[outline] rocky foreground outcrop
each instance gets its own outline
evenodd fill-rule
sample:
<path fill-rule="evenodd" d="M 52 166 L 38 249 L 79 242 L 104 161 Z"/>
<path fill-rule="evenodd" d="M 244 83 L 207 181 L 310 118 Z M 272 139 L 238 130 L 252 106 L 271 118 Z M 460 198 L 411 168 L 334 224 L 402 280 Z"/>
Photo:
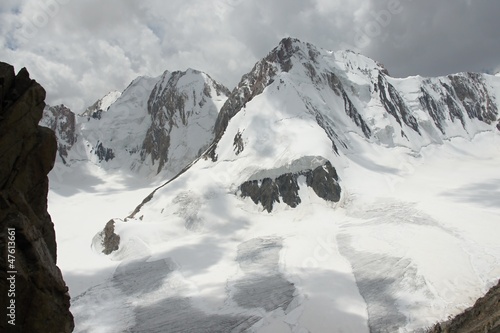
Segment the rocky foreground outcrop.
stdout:
<path fill-rule="evenodd" d="M 47 175 L 53 166 L 57 150 L 57 143 L 53 131 L 47 128 L 38 126 L 44 108 L 45 90 L 35 81 L 30 79 L 28 71 L 23 68 L 16 76 L 12 65 L 0 62 L 0 223 L 1 227 L 0 244 L 2 258 L 0 262 L 0 279 L 2 306 L 1 332 L 71 332 L 74 327 L 73 318 L 69 310 L 70 300 L 68 289 L 56 264 L 56 244 L 54 226 L 47 211 L 48 179 Z"/>
<path fill-rule="evenodd" d="M 500 280 L 497 285 L 491 288 L 485 296 L 477 300 L 473 307 L 466 310 L 448 322 L 436 324 L 428 333 L 500 333 Z"/>

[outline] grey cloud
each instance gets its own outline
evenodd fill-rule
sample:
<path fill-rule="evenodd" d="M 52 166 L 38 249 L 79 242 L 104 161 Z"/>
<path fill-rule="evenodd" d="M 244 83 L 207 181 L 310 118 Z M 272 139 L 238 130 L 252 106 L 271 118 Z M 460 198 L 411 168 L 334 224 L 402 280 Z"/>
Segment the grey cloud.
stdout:
<path fill-rule="evenodd" d="M 396 76 L 405 76 L 418 74 L 426 76 L 433 76 L 465 71 L 493 71 L 500 63 L 500 21 L 497 16 L 500 11 L 500 2 L 484 0 L 468 1 L 464 0 L 420 1 L 401 0 L 402 8 L 401 14 L 394 15 L 391 22 L 385 29 L 387 38 L 375 39 L 366 51 L 368 55 L 386 64 L 390 71 Z M 379 4 L 373 8 L 373 12 L 377 13 L 385 8 Z"/>
<path fill-rule="evenodd" d="M 500 12 L 500 1 L 468 0 L 353 0 L 348 2 L 329 0 L 254 0 L 168 1 L 152 0 L 145 2 L 130 0 L 87 1 L 59 0 L 61 4 L 58 12 L 36 30 L 33 37 L 26 41 L 22 39 L 23 29 L 45 3 L 34 0 L 13 1 L 7 0 L 0 5 L 1 60 L 11 62 L 19 69 L 24 66 L 48 89 L 48 103 L 65 103 L 78 112 L 112 89 L 124 89 L 132 79 L 140 75 L 157 76 L 165 70 L 196 68 L 204 71 L 231 89 L 259 58 L 264 57 L 284 36 L 293 36 L 325 48 L 335 50 L 350 46 L 384 64 L 394 76 L 404 76 L 416 74 L 431 76 L 463 71 L 492 71 L 500 68 L 500 22 L 497 17 Z M 400 6 L 398 14 L 391 14 L 389 24 L 379 24 L 376 16 L 398 1 Z M 365 29 L 378 25 L 379 31 L 375 34 L 371 31 L 368 43 L 361 43 Z"/>

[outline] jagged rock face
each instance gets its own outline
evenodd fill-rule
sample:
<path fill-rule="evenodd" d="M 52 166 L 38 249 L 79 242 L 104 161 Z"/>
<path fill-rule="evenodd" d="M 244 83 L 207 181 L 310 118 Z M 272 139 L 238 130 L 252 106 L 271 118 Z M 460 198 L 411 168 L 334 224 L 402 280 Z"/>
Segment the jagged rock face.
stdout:
<path fill-rule="evenodd" d="M 6 318 L 1 321 L 0 326 L 2 332 L 72 332 L 74 325 L 70 309 L 68 289 L 56 264 L 56 245 L 54 227 L 47 210 L 48 179 L 47 175 L 53 166 L 57 148 L 56 138 L 52 130 L 38 126 L 44 108 L 45 90 L 37 83 L 29 78 L 27 70 L 23 68 L 16 76 L 13 67 L 5 63 L 0 63 L 0 222 L 2 226 L 0 241 L 2 255 L 7 255 L 7 228 L 13 228 L 15 232 L 15 262 L 7 262 L 3 258 L 0 262 L 1 290 L 6 293 L 12 286 L 7 279 L 7 271 L 15 270 L 15 299 L 15 327 L 7 323 Z M 8 306 L 3 302 L 4 309 Z"/>
<path fill-rule="evenodd" d="M 477 300 L 473 306 L 449 321 L 444 323 L 439 323 L 427 332 L 430 333 L 470 333 L 481 332 L 495 333 L 500 332 L 500 280 L 497 285 L 491 288 L 485 296 Z"/>
<path fill-rule="evenodd" d="M 449 75 L 447 78 L 431 79 L 425 80 L 422 86 L 419 101 L 422 107 L 428 111 L 438 129 L 444 134 L 446 133 L 446 122 L 449 120 L 453 121 L 458 120 L 465 129 L 466 125 L 466 119 L 477 119 L 488 124 L 492 124 L 496 121 L 498 114 L 498 109 L 494 101 L 494 97 L 490 95 L 485 83 L 482 75 L 474 73 L 464 73 L 462 74 Z"/>
<path fill-rule="evenodd" d="M 234 148 L 235 154 L 238 155 L 244 150 L 244 143 L 242 137 L 241 132 L 239 132 L 235 135 L 233 144 Z"/>
<path fill-rule="evenodd" d="M 319 197 L 325 200 L 334 202 L 338 202 L 340 199 L 341 190 L 340 186 L 338 182 L 338 176 L 335 169 L 328 160 L 324 165 L 318 167 L 311 171 L 306 173 L 307 185 L 312 188 Z"/>
<path fill-rule="evenodd" d="M 79 150 L 85 151 L 86 156 L 74 156 L 79 160 L 89 160 L 100 165 L 105 169 L 121 169 L 125 171 L 131 170 L 138 174 L 149 177 L 162 172 L 165 177 L 173 177 L 187 165 L 200 156 L 213 140 L 213 128 L 219 111 L 229 92 L 225 87 L 217 83 L 206 74 L 192 69 L 172 72 L 167 71 L 158 77 L 140 77 L 135 80 L 121 93 L 110 93 L 95 103 L 78 120 L 77 131 L 82 143 Z"/>
<path fill-rule="evenodd" d="M 335 169 L 328 160 L 325 163 L 315 168 L 292 173 L 285 173 L 275 178 L 266 178 L 259 180 L 250 180 L 242 184 L 239 189 L 241 197 L 250 197 L 255 204 L 262 204 L 263 208 L 270 213 L 273 209 L 274 202 L 281 202 L 280 199 L 286 204 L 293 208 L 297 207 L 301 202 L 299 194 L 299 188 L 298 179 L 301 175 L 305 177 L 307 186 L 312 188 L 319 197 L 327 201 L 336 202 L 340 201 L 341 192 L 341 188 L 338 182 L 339 179 Z"/>
<path fill-rule="evenodd" d="M 103 246 L 102 253 L 103 253 L 107 255 L 113 252 L 114 251 L 118 250 L 120 241 L 120 236 L 115 233 L 115 222 L 112 218 L 112 220 L 108 221 L 104 229 L 101 233 L 102 243 L 102 248 Z"/>
<path fill-rule="evenodd" d="M 148 130 L 142 146 L 141 157 L 143 161 L 149 156 L 153 163 L 158 163 L 157 173 L 161 171 L 170 158 L 177 153 L 170 151 L 172 139 L 178 145 L 184 145 L 189 150 L 188 138 L 179 140 L 179 128 L 182 136 L 187 136 L 182 129 L 187 129 L 193 120 L 203 127 L 208 126 L 209 132 L 217 117 L 218 111 L 212 100 L 212 95 L 221 96 L 226 96 L 230 93 L 225 87 L 215 82 L 207 75 L 195 70 L 189 70 L 184 72 L 177 71 L 172 73 L 166 72 L 155 86 L 148 100 L 148 112 L 151 116 L 152 123 Z M 212 135 L 208 137 L 202 133 L 192 133 L 197 136 L 201 144 L 191 159 L 198 157 L 211 141 Z M 208 122 L 202 119 L 207 118 Z"/>
<path fill-rule="evenodd" d="M 56 106 L 45 106 L 42 119 L 39 124 L 53 130 L 56 134 L 58 145 L 58 153 L 65 165 L 67 160 L 69 151 L 77 141 L 76 128 L 76 116 L 71 110 L 63 105 Z"/>
<path fill-rule="evenodd" d="M 420 132 L 417 121 L 413 115 L 411 115 L 410 111 L 406 105 L 405 102 L 400 94 L 387 80 L 384 75 L 380 74 L 378 77 L 377 87 L 380 95 L 380 99 L 386 111 L 391 115 L 392 115 L 399 125 L 402 125 L 402 121 L 407 126 L 414 130 L 416 132 L 420 134 Z"/>

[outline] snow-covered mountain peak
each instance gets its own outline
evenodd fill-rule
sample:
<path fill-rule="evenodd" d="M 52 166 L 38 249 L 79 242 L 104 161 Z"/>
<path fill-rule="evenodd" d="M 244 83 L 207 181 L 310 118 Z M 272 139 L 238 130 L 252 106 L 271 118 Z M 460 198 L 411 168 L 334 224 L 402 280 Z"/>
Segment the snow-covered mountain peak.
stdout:
<path fill-rule="evenodd" d="M 214 81 L 210 76 L 198 70 L 190 69 L 184 71 L 166 71 L 158 77 L 140 76 L 133 80 L 123 92 L 112 92 L 95 102 L 77 121 L 76 135 L 80 137 L 78 146 L 64 152 L 67 161 L 89 161 L 106 170 L 114 169 L 135 172 L 147 177 L 156 175 L 161 172 L 165 178 L 172 177 L 204 151 L 213 138 L 212 130 L 219 111 L 226 100 L 229 93 L 228 89 Z"/>
<path fill-rule="evenodd" d="M 218 101 L 225 101 L 225 96 L 229 95 L 229 90 L 216 82 L 207 74 L 198 70 L 189 68 L 185 71 L 173 71 L 175 72 L 166 71 L 160 76 L 152 92 L 148 103 L 154 104 L 157 98 L 168 91 L 176 90 L 177 91 L 186 98 L 190 98 L 194 94 L 202 94 L 196 98 L 203 99 L 203 95 L 207 98 L 211 98 L 213 93 L 216 97 L 220 97 Z M 151 104 L 150 107 L 154 107 Z"/>
<path fill-rule="evenodd" d="M 108 111 L 109 107 L 121 96 L 121 92 L 115 90 L 110 92 L 97 101 L 91 106 L 87 108 L 85 112 L 82 113 L 82 116 L 90 117 L 99 119 L 101 117 L 102 113 Z"/>
<path fill-rule="evenodd" d="M 147 111 L 153 121 L 147 132 L 141 150 L 141 158 L 145 160 L 150 158 L 152 165 L 158 162 L 157 173 L 161 171 L 168 159 L 175 170 L 180 171 L 189 161 L 183 157 L 189 155 L 193 159 L 201 154 L 211 141 L 213 124 L 217 118 L 220 109 L 226 100 L 229 93 L 228 89 L 214 81 L 209 75 L 196 70 L 189 69 L 185 71 L 165 72 L 154 86 L 148 100 Z M 173 140 L 177 145 L 170 145 L 171 149 L 164 146 Z"/>
<path fill-rule="evenodd" d="M 375 143 L 392 146 L 402 146 L 417 149 L 427 144 L 455 136 L 470 137 L 479 131 L 487 129 L 499 114 L 495 101 L 496 87 L 483 74 L 466 73 L 437 78 L 412 77 L 404 79 L 391 78 L 383 65 L 369 58 L 351 51 L 328 51 L 292 38 L 286 38 L 264 58 L 256 64 L 250 72 L 244 75 L 221 110 L 215 126 L 216 141 L 207 154 L 215 160 L 217 142 L 222 136 L 231 119 L 242 110 L 246 108 L 248 103 L 261 94 L 282 101 L 297 98 L 294 109 L 300 110 L 296 117 L 312 115 L 330 139 L 335 151 L 339 149 L 352 149 L 348 133 L 356 133 Z"/>
<path fill-rule="evenodd" d="M 295 38 L 285 38 L 263 59 L 267 62 L 276 64 L 279 69 L 276 73 L 283 72 L 292 73 L 296 75 L 306 75 L 311 78 L 319 75 L 323 75 L 331 71 L 341 76 L 345 76 L 351 72 L 358 72 L 367 75 L 372 72 L 376 73 L 381 72 L 388 75 L 387 69 L 379 63 L 361 54 L 349 50 L 331 51 L 317 47 L 307 42 L 303 42 Z"/>
<path fill-rule="evenodd" d="M 339 51 L 335 52 L 321 49 L 313 45 L 294 38 L 285 38 L 264 58 L 255 64 L 252 70 L 243 76 L 239 84 L 232 92 L 227 102 L 222 108 L 215 128 L 216 138 L 220 138 L 231 118 L 256 96 L 260 94 L 269 86 L 282 86 L 288 83 L 296 89 L 296 94 L 300 96 L 308 94 L 302 89 L 308 85 L 317 90 L 321 90 L 329 86 L 336 94 L 348 97 L 346 91 L 350 94 L 354 92 L 365 99 L 369 98 L 372 83 L 377 80 L 379 75 L 386 75 L 387 71 L 382 65 L 371 59 L 351 51 Z M 365 132 L 368 128 L 361 121 L 361 116 L 356 118 Z M 310 107 L 304 107 L 303 111 L 310 110 L 311 103 L 307 102 Z M 214 151 L 210 150 L 210 154 L 214 159 Z M 356 117 L 352 112 L 352 117 Z"/>

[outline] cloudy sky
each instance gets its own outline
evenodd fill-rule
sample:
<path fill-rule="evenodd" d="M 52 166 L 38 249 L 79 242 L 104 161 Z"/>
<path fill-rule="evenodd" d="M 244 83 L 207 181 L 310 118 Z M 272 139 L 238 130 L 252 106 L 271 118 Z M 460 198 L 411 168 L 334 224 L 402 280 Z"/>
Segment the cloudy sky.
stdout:
<path fill-rule="evenodd" d="M 242 75 L 250 70 L 254 63 L 267 54 L 283 37 L 292 36 L 331 50 L 350 48 L 371 57 L 385 65 L 393 76 L 423 75 L 432 76 L 467 71 L 495 72 L 500 70 L 500 0 L 215 0 L 2 0 L 0 4 L 0 60 L 13 64 L 16 68 L 27 67 L 33 77 L 48 90 L 47 103 L 52 104 L 64 103 L 79 113 L 110 90 L 122 90 L 138 75 L 158 76 L 165 70 L 183 70 L 190 67 L 202 70 L 230 88 L 236 85 Z"/>

